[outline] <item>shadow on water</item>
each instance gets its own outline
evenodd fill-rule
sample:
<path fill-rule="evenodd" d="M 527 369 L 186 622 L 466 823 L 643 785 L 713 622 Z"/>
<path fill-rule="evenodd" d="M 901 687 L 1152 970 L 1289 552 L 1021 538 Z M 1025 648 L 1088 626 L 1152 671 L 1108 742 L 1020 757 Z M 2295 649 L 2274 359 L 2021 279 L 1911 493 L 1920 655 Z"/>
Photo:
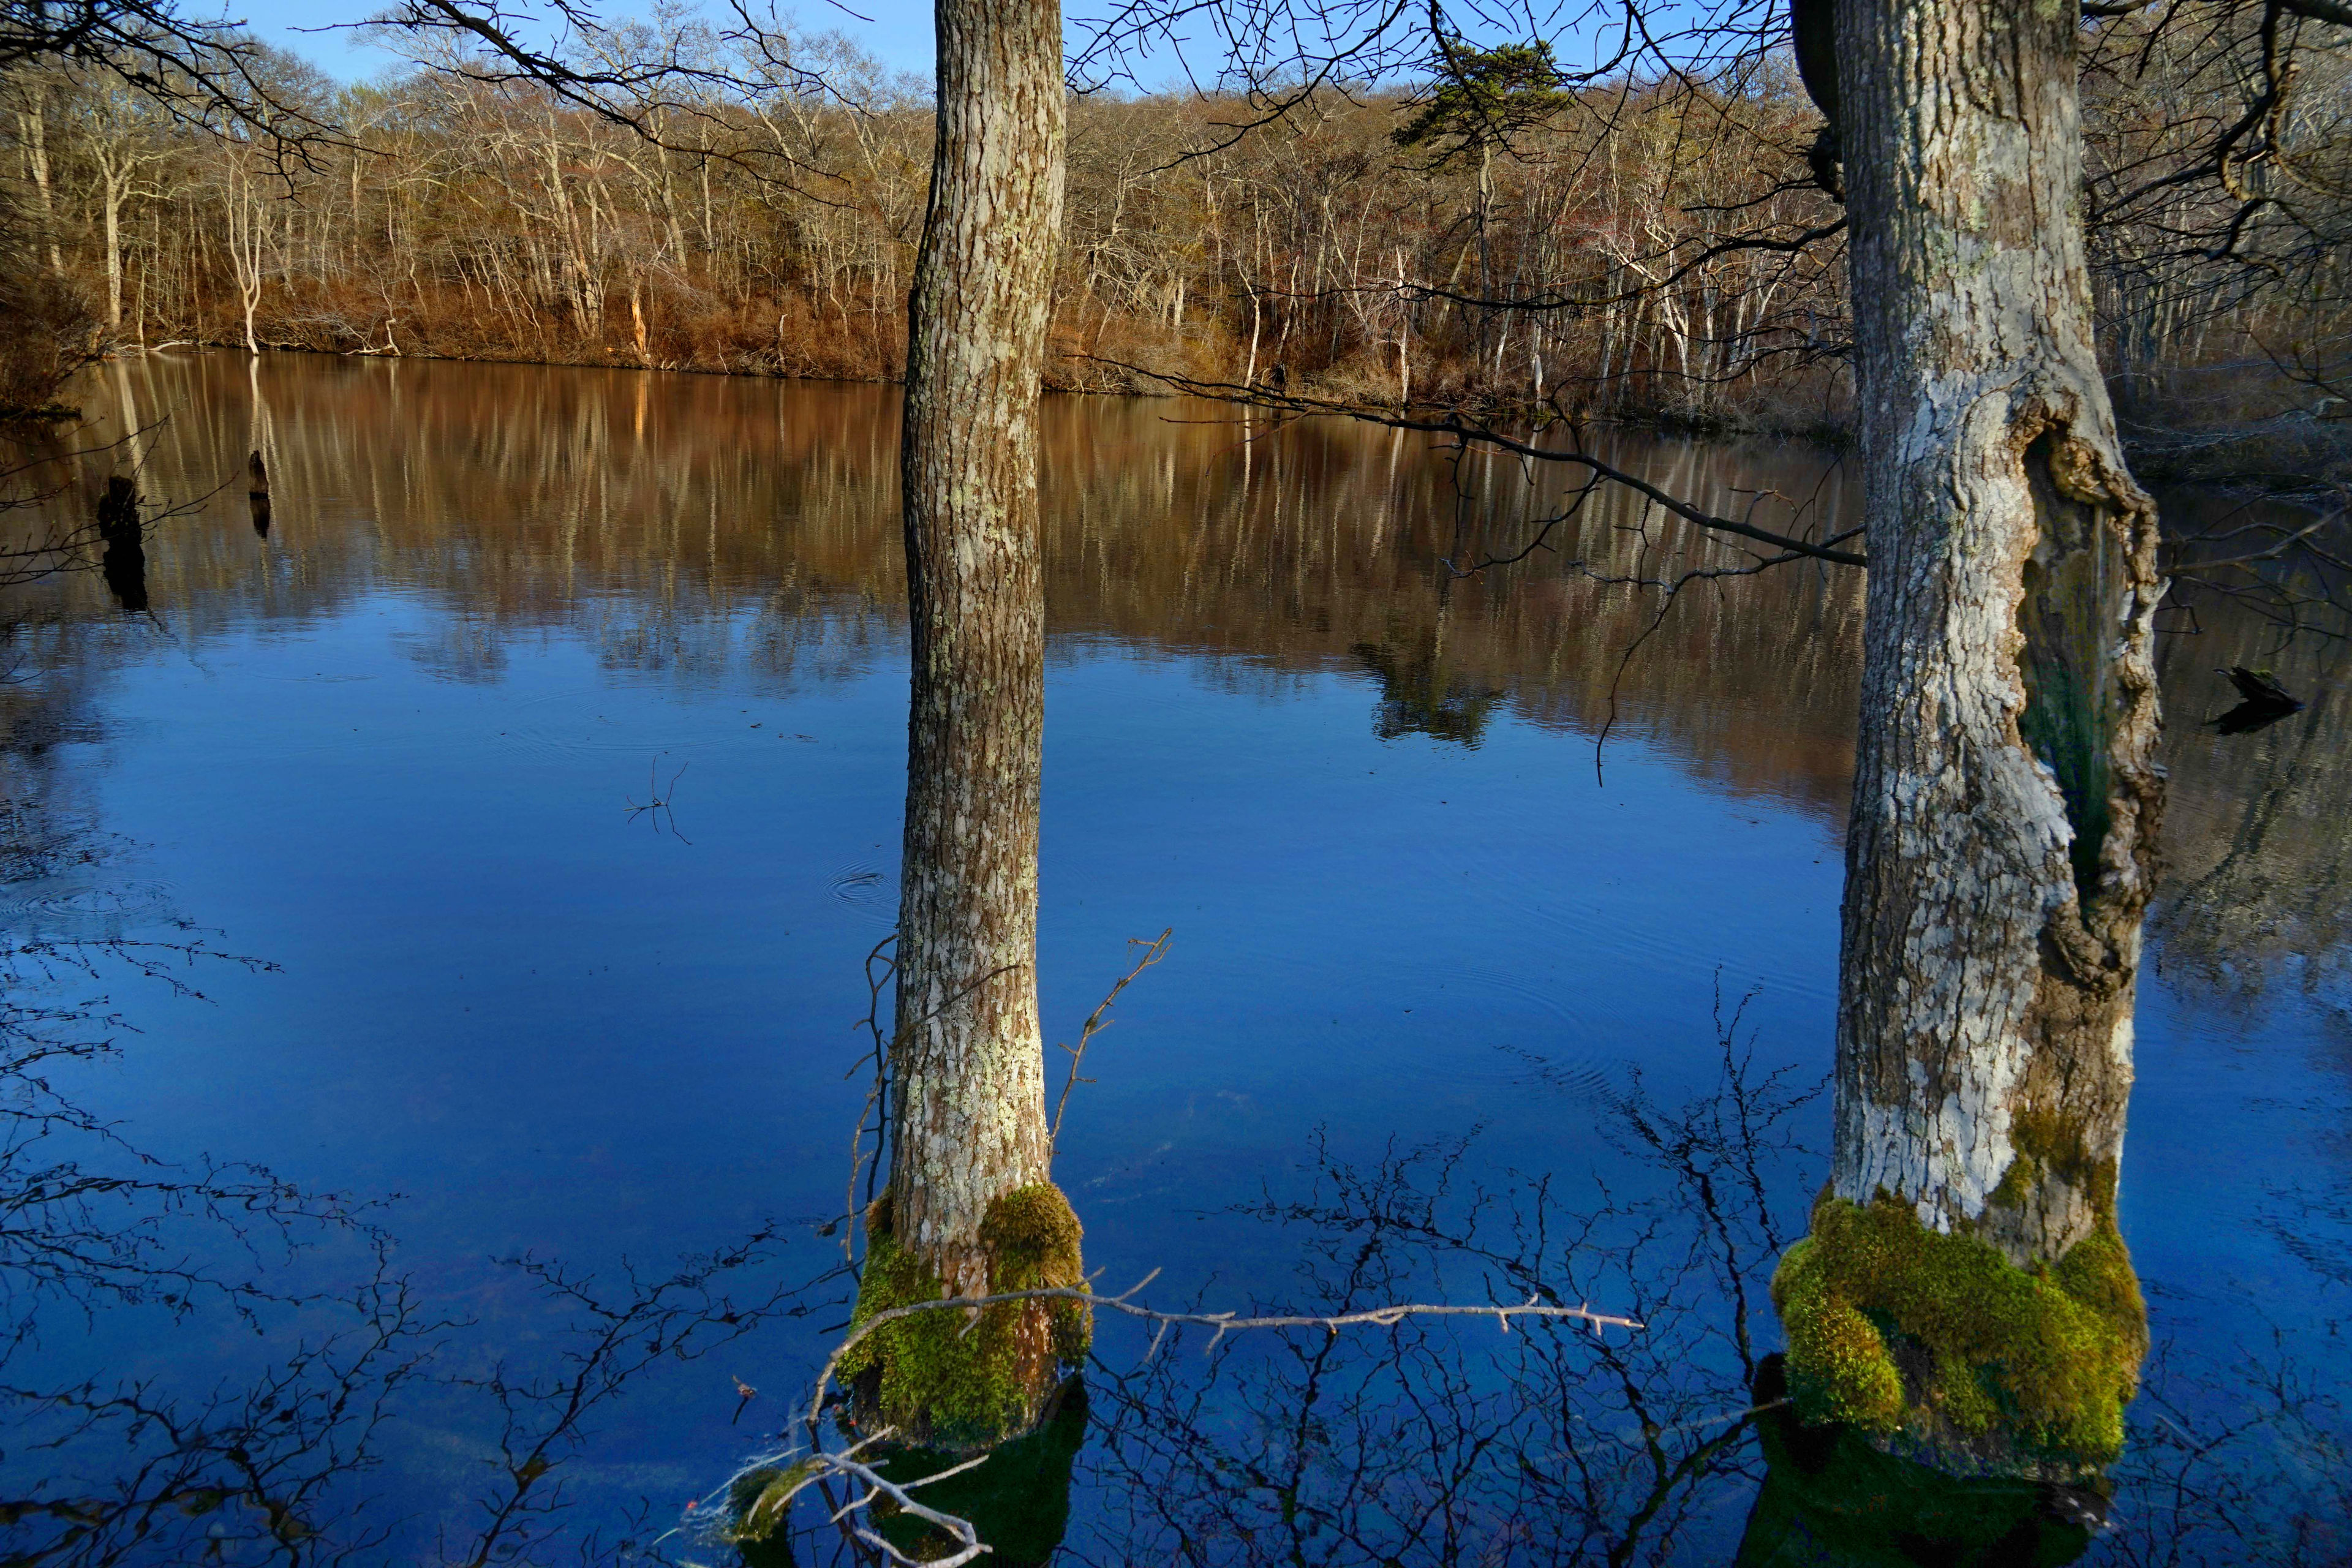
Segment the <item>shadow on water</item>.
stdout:
<path fill-rule="evenodd" d="M 2059 1568 L 2080 1559 L 2107 1521 L 2107 1498 L 2099 1492 L 2037 1481 L 1947 1476 L 1882 1451 L 1849 1428 L 1810 1428 L 1790 1413 L 1783 1360 L 1778 1354 L 1765 1358 L 1755 1389 L 1765 1479 L 1739 1545 L 1737 1568 Z"/>
<path fill-rule="evenodd" d="M 1088 1395 L 1082 1373 L 1066 1378 L 1043 1426 L 976 1459 L 921 1448 L 866 1449 L 877 1475 L 918 1496 L 924 1508 L 971 1525 L 989 1562 L 1014 1568 L 1042 1568 L 1062 1550 L 1069 1531 L 1075 1461 L 1088 1439 Z M 932 1522 L 888 1505 L 867 1511 L 852 1484 L 847 1492 L 821 1482 L 798 1509 L 767 1501 L 797 1477 L 789 1453 L 746 1468 L 729 1481 L 724 1508 L 690 1535 L 702 1548 L 749 1568 L 793 1568 L 799 1563 L 838 1561 L 880 1563 L 884 1559 L 871 1534 L 911 1562 L 938 1561 L 954 1554 L 961 1543 Z"/>
<path fill-rule="evenodd" d="M 2270 671 L 2234 666 L 2223 671 L 2242 699 L 2238 705 L 2211 721 L 2219 732 L 2227 735 L 2252 733 L 2301 711 L 2305 704 L 2289 694 Z"/>
<path fill-rule="evenodd" d="M 1017 1568 L 1042 1568 L 1062 1546 L 1068 1530 L 1074 1464 L 1086 1441 L 1089 1419 L 1087 1389 L 1082 1376 L 1066 1381 L 1055 1413 L 1041 1430 L 996 1449 L 978 1468 L 924 1486 L 920 1496 L 929 1507 L 971 1521 L 991 1549 L 989 1561 Z M 948 1543 L 935 1529 L 906 1515 L 882 1521 L 880 1531 L 903 1551 L 919 1558 L 938 1555 Z M 957 1458 L 917 1451 L 893 1456 L 880 1470 L 899 1484 L 926 1480 L 962 1461 Z"/>

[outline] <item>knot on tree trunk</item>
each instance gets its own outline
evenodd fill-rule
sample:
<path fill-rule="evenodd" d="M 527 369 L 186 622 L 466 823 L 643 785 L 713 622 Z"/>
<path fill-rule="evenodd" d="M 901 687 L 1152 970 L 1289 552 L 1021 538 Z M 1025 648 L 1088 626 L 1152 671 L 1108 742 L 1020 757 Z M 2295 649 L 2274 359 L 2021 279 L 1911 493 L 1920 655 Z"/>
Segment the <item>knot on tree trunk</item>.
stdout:
<path fill-rule="evenodd" d="M 2053 914 L 2043 931 L 2045 970 L 2063 976 L 2091 999 L 2103 1002 L 2116 999 L 2136 979 L 2137 959 L 2117 942 L 2094 932 L 2085 922 L 2079 902 L 2070 900 Z"/>

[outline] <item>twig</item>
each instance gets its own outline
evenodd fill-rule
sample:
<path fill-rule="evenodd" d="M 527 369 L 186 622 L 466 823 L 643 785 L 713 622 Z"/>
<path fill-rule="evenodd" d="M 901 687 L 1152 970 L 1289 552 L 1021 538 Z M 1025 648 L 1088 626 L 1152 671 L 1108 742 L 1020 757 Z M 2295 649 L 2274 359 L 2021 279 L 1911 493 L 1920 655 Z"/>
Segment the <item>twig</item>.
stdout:
<path fill-rule="evenodd" d="M 1665 510 L 1714 533 L 1752 541 L 1780 552 L 1843 565 L 1866 566 L 1864 555 L 1838 546 L 1855 538 L 1861 530 L 1852 528 L 1828 539 L 1811 540 L 1761 528 L 1742 520 L 1713 514 L 1580 447 L 1564 449 L 1546 447 L 1454 411 L 1432 417 L 1298 393 L 1272 394 L 1262 388 L 1174 375 L 1096 355 L 1074 354 L 1070 358 L 1108 364 L 1151 378 L 1193 396 L 1289 413 L 1339 415 L 1397 430 L 1433 435 L 1464 446 L 1475 445 L 1531 462 L 1569 465 L 1629 490 Z"/>
<path fill-rule="evenodd" d="M 887 1141 L 887 1044 L 880 1024 L 882 994 L 896 973 L 895 957 L 884 955 L 898 936 L 895 929 L 877 942 L 866 957 L 865 971 L 869 988 L 869 1008 L 856 1026 L 865 1028 L 872 1042 L 870 1053 L 853 1065 L 845 1076 L 853 1076 L 870 1060 L 873 1079 L 853 1137 L 852 1160 L 845 1198 L 842 1243 L 845 1264 L 855 1267 L 855 1219 L 861 1207 L 856 1197 L 856 1184 L 862 1170 L 867 1176 L 866 1202 L 871 1203 Z M 874 1118 L 875 1148 L 869 1161 L 864 1144 L 869 1117 Z"/>
<path fill-rule="evenodd" d="M 1068 1076 L 1058 1100 L 1049 1136 L 1049 1153 L 1058 1146 L 1058 1135 L 1070 1096 L 1076 1083 L 1088 1080 L 1078 1076 L 1084 1055 L 1093 1036 L 1110 1026 L 1105 1017 L 1122 992 L 1144 970 L 1164 958 L 1172 934 L 1172 927 L 1165 929 L 1157 939 L 1129 939 L 1129 950 L 1141 946 L 1146 951 L 1137 958 L 1127 973 L 1118 981 L 1083 1025 L 1079 1042 L 1074 1047 L 1063 1043 L 1058 1047 L 1071 1055 Z"/>
<path fill-rule="evenodd" d="M 980 1541 L 976 1526 L 969 1521 L 931 1509 L 909 1496 L 910 1489 L 966 1471 L 984 1462 L 991 1456 L 984 1454 L 919 1480 L 895 1484 L 856 1458 L 817 1451 L 809 1457 L 810 1474 L 793 1489 L 793 1494 L 828 1474 L 836 1474 L 867 1486 L 866 1495 L 845 1501 L 833 1515 L 831 1522 L 840 1524 L 853 1512 L 867 1509 L 879 1498 L 886 1498 L 901 1511 L 931 1523 L 959 1542 L 958 1550 L 944 1558 L 918 1559 L 907 1555 L 885 1537 L 863 1524 L 852 1523 L 849 1528 L 856 1538 L 882 1552 L 888 1562 L 914 1568 L 958 1568 L 992 1549 Z M 887 1427 L 877 1438 L 887 1436 L 892 1429 Z"/>
<path fill-rule="evenodd" d="M 1077 1287 L 1054 1287 L 912 1303 L 878 1312 L 854 1329 L 831 1352 L 814 1385 L 805 1421 L 810 1447 L 795 1461 L 803 1472 L 780 1501 L 786 1503 L 808 1488 L 835 1475 L 863 1484 L 868 1490 L 836 1508 L 829 1521 L 884 1554 L 886 1562 L 911 1568 L 919 1562 L 851 1516 L 883 1499 L 946 1532 L 960 1544 L 949 1556 L 920 1560 L 929 1568 L 955 1568 L 991 1550 L 971 1521 L 929 1509 L 907 1496 L 909 1489 L 965 1471 L 985 1461 L 985 1454 L 918 1481 L 893 1484 L 855 1457 L 892 1434 L 888 1427 L 863 1437 L 839 1454 L 824 1448 L 823 1414 L 837 1367 L 853 1348 L 883 1325 L 926 1311 L 963 1310 L 976 1322 L 981 1308 L 1004 1303 L 1067 1300 L 1123 1313 L 1159 1325 L 1142 1362 L 1150 1363 L 1171 1327 L 1211 1326 L 1215 1331 L 1203 1352 L 1213 1351 L 1227 1333 L 1257 1329 L 1320 1328 L 1332 1337 L 1349 1326 L 1394 1326 L 1409 1316 L 1493 1317 L 1505 1333 L 1515 1317 L 1578 1321 L 1590 1325 L 1597 1336 L 1608 1325 L 1637 1330 L 1644 1325 L 1632 1318 L 1598 1312 L 1582 1303 L 1575 1307 L 1546 1305 L 1535 1294 L 1521 1305 L 1402 1304 L 1341 1313 L 1242 1316 L 1234 1312 L 1162 1312 L 1132 1300 L 1159 1275 L 1156 1268 L 1126 1291 L 1112 1297 Z M 1154 950 L 1169 939 L 1164 931 Z"/>
<path fill-rule="evenodd" d="M 908 1568 L 957 1568 L 991 1551 L 970 1521 L 934 1510 L 910 1496 L 913 1489 L 971 1470 L 992 1457 L 985 1453 L 923 1478 L 899 1482 L 887 1479 L 857 1456 L 892 1436 L 897 1428 L 887 1426 L 857 1441 L 841 1453 L 794 1450 L 768 1462 L 789 1460 L 796 1475 L 773 1508 L 778 1516 L 792 1500 L 813 1487 L 820 1488 L 828 1506 L 834 1498 L 824 1483 L 836 1478 L 867 1489 L 833 1509 L 827 1521 L 881 1554 L 884 1562 Z M 930 1522 L 958 1543 L 957 1550 L 943 1557 L 914 1558 L 861 1521 L 850 1518 L 885 1500 L 900 1512 Z"/>
<path fill-rule="evenodd" d="M 677 828 L 673 805 L 677 784 L 690 763 L 683 763 L 672 778 L 667 797 L 660 794 L 656 786 L 657 762 L 649 763 L 648 800 L 641 804 L 631 800 L 624 806 L 628 821 L 633 822 L 640 816 L 651 813 L 653 826 L 659 831 L 667 813 L 668 831 L 682 843 L 692 844 Z"/>

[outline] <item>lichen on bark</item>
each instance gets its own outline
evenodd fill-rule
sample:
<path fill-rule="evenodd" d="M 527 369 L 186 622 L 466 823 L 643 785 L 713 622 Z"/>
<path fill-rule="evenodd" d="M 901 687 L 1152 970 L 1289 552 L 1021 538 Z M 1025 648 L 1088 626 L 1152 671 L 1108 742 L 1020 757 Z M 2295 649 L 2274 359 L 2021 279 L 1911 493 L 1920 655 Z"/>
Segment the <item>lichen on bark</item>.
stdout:
<path fill-rule="evenodd" d="M 901 460 L 910 642 L 908 777 L 896 963 L 891 1183 L 898 1194 L 898 1233 L 961 1295 L 982 1284 L 976 1229 L 992 1199 L 1045 1177 L 1049 1161 L 1035 965 L 1045 640 L 1038 488 L 1037 401 L 1061 214 L 1066 104 L 1058 6 L 1028 0 L 944 0 L 937 6 L 939 90 L 930 195 L 912 281 Z"/>
<path fill-rule="evenodd" d="M 1813 1212 L 1811 1235 L 1785 1255 L 1771 1287 L 1788 1341 L 1788 1379 L 1797 1412 L 1807 1423 L 1847 1425 L 1890 1444 L 1932 1453 L 1945 1465 L 1970 1455 L 1988 1471 L 2076 1474 L 2110 1463 L 2122 1449 L 2123 1422 L 2147 1347 L 2146 1312 L 2130 1258 L 2110 1215 L 2055 1262 L 2021 1267 L 1977 1236 L 1930 1231 L 1906 1203 L 1885 1195 L 1861 1206 L 1825 1193 Z"/>
<path fill-rule="evenodd" d="M 853 1346 L 839 1366 L 861 1425 L 891 1427 L 898 1441 L 956 1451 L 982 1450 L 1034 1427 L 1050 1401 L 1063 1366 L 1082 1362 L 1091 1341 L 1091 1312 L 1082 1301 L 992 1304 L 972 1315 L 955 1309 L 919 1313 L 882 1324 Z M 1063 1193 L 1048 1181 L 1016 1189 L 992 1202 L 979 1231 L 988 1267 L 986 1293 L 1084 1286 L 1080 1225 Z M 868 1244 L 853 1323 L 856 1327 L 894 1308 L 944 1299 L 939 1276 L 892 1233 L 892 1198 L 887 1191 L 866 1213 Z"/>

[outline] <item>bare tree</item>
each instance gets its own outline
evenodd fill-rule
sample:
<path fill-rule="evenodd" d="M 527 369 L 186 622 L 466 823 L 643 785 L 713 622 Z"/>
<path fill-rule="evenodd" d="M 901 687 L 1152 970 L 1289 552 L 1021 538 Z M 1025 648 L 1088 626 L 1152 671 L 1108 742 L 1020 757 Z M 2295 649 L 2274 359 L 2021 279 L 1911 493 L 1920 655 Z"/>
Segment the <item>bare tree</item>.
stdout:
<path fill-rule="evenodd" d="M 1035 414 L 1063 196 L 1065 101 L 1058 6 L 1008 0 L 940 0 L 937 138 L 929 208 L 914 276 L 901 462 L 913 666 L 895 1025 L 890 1190 L 872 1216 L 860 1317 L 929 1297 L 1078 1285 L 1077 1222 L 1051 1178 L 1034 963 L 1045 647 Z M 978 1447 L 1034 1426 L 1087 1338 L 1087 1314 L 1072 1303 L 1019 1302 L 995 1308 L 968 1337 L 937 1313 L 889 1329 L 861 1365 L 860 1405 L 914 1438 Z"/>
<path fill-rule="evenodd" d="M 1815 1241 L 1787 1277 L 1795 1387 L 1814 1409 L 1897 1428 L 1933 1450 L 2111 1459 L 2145 1342 L 2144 1313 L 2113 1223 L 2115 1190 L 2132 1067 L 2130 1023 L 2161 794 L 2151 620 L 2159 596 L 2155 508 L 2124 462 L 2094 346 L 2083 236 L 2072 201 L 2083 180 L 2075 64 L 2080 26 L 2073 8 L 1897 4 L 1840 5 L 1832 113 L 1853 226 L 1857 382 L 1871 579 L 1842 953 L 1834 1200 L 1868 1215 L 1817 1215 Z M 2057 1335 L 2082 1306 L 2101 1330 L 2062 1352 L 2100 1362 L 2080 1390 L 2001 1381 L 1916 1309 L 1893 1313 L 1898 1332 L 1931 1348 L 1939 1370 L 1904 1385 L 1882 1348 L 1872 1392 L 1824 1358 L 1853 1311 L 1910 1290 L 1970 1242 L 1993 1259 L 2039 1269 L 2076 1258 L 2053 1301 L 2033 1301 L 2002 1333 Z M 1853 1289 L 1844 1248 L 1906 1226 L 1922 1277 Z M 1975 1406 L 2006 1396 L 2006 1428 Z"/>
<path fill-rule="evenodd" d="M 241 119 L 283 103 L 270 78 L 269 50 L 217 21 L 193 17 L 174 0 L 6 0 L 0 4 L 0 68 L 37 61 L 85 66 L 110 75 L 194 119 L 223 115 Z M 306 121 L 306 130 L 318 131 L 317 122 Z"/>
<path fill-rule="evenodd" d="M 2126 464 L 2096 347 L 2082 206 L 2084 175 L 2079 67 L 2086 24 L 2074 5 L 1797 0 L 1790 18 L 1803 79 L 1829 122 L 1806 148 L 1780 151 L 1845 213 L 1800 227 L 1786 215 L 1657 247 L 1627 295 L 1638 307 L 1685 309 L 1660 290 L 1734 253 L 1801 254 L 1826 243 L 1850 243 L 1852 355 L 1866 515 L 1860 540 L 1700 512 L 1598 459 L 1574 428 L 1551 440 L 1460 414 L 1358 414 L 1637 487 L 1720 539 L 1764 546 L 1746 566 L 1703 563 L 1682 581 L 1810 558 L 1870 567 L 1863 698 L 1843 927 L 1833 1185 L 1778 1277 L 1793 1397 L 1809 1420 L 1850 1422 L 1893 1447 L 1956 1468 L 2073 1475 L 2114 1459 L 2147 1341 L 2145 1308 L 2114 1217 L 2141 940 L 2161 803 L 2152 616 L 2163 594 L 2155 507 Z M 2347 20 L 2320 0 L 2168 6 L 2158 26 L 2197 26 L 2259 12 L 2262 46 L 2246 110 L 2177 172 L 2230 186 L 2224 240 L 2281 201 L 2271 176 L 2295 19 Z M 1780 33 L 1774 10 L 1738 3 L 1701 13 L 1664 7 L 1586 20 L 1657 77 L 1679 122 L 1706 107 Z M 1472 309 L 1575 312 L 1603 302 L 1582 286 L 1520 295 L 1430 283 L 1425 293 Z M 1476 90 L 1436 11 L 1437 72 L 1461 98 Z M 1265 9 L 1352 23 L 1356 48 L 1391 21 L 1340 6 Z M 1203 387 L 1307 411 L 1338 403 Z"/>
<path fill-rule="evenodd" d="M 86 72 L 63 99 L 68 112 L 66 127 L 74 153 L 89 162 L 95 178 L 91 193 L 99 210 L 106 290 L 107 321 L 110 331 L 119 333 L 122 326 L 124 217 L 134 200 L 160 198 L 163 190 L 153 173 L 177 152 L 162 132 L 166 117 L 156 100 L 117 77 Z"/>

